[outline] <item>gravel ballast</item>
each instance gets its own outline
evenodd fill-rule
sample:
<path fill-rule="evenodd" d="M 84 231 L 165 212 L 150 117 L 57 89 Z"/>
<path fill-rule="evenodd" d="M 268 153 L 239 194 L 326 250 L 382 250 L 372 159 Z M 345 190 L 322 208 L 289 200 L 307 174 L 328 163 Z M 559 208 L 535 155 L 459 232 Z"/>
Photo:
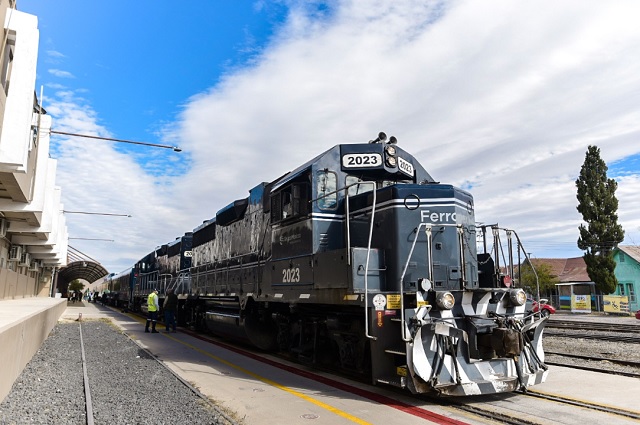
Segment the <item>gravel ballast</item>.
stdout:
<path fill-rule="evenodd" d="M 108 321 L 97 320 L 81 322 L 58 323 L 49 336 L 15 382 L 10 393 L 0 405 L 0 424 L 87 424 L 83 368 L 80 338 L 80 327 L 84 347 L 94 424 L 235 424 L 232 420 L 175 375 Z"/>

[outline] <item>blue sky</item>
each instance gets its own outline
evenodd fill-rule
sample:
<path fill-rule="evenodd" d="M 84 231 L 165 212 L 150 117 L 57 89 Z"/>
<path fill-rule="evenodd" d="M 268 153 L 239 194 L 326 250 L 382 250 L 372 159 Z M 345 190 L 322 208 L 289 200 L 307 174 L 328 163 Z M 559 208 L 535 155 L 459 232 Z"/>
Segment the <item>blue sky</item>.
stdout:
<path fill-rule="evenodd" d="M 223 75 L 249 62 L 262 48 L 284 17 L 285 7 L 276 3 L 263 3 L 252 1 L 186 2 L 178 7 L 167 7 L 175 3 L 144 0 L 134 1 L 89 2 L 80 0 L 30 0 L 19 3 L 19 10 L 38 16 L 41 36 L 37 86 L 45 85 L 45 98 L 62 87 L 76 90 L 79 96 L 96 114 L 96 122 L 116 138 L 162 143 L 164 125 L 170 125 L 189 97 L 215 85 Z M 121 149 L 132 149 L 131 145 L 117 145 Z"/>
<path fill-rule="evenodd" d="M 289 0 L 174 2 L 149 0 L 96 2 L 73 0 L 20 0 L 18 10 L 38 16 L 40 33 L 37 92 L 44 86 L 44 107 L 53 117 L 56 130 L 181 146 L 183 153 L 55 136 L 51 155 L 58 159 L 58 179 L 66 210 L 131 213 L 132 219 L 68 215 L 70 237 L 115 239 L 111 242 L 71 240 L 71 245 L 102 262 L 110 271 L 119 272 L 156 247 L 194 228 L 232 200 L 247 196 L 248 188 L 277 177 L 337 143 L 367 141 L 380 131 L 397 136 L 400 146 L 414 153 L 436 180 L 469 188 L 476 200 L 476 219 L 515 228 L 535 257 L 569 257 L 582 255 L 575 245 L 581 218 L 576 210 L 575 183 L 588 145 L 596 144 L 609 167 L 609 176 L 618 180 L 619 218 L 630 244 L 640 244 L 640 31 L 633 17 L 639 15 L 640 3 L 628 1 L 511 1 L 337 0 L 318 2 Z"/>

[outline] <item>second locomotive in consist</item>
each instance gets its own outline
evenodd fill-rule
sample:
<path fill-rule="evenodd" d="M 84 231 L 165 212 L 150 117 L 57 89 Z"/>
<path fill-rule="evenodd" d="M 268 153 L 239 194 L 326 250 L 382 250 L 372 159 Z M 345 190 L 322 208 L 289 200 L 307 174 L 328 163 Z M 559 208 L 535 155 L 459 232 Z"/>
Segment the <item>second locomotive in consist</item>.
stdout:
<path fill-rule="evenodd" d="M 515 391 L 543 382 L 547 373 L 541 339 L 545 318 L 525 312 L 526 293 L 512 284 L 515 254 L 523 253 L 515 232 L 493 226 L 476 228 L 472 195 L 462 189 L 436 182 L 414 157 L 381 134 L 369 143 L 337 145 L 275 181 L 260 184 L 249 190 L 249 197 L 232 202 L 207 221 L 175 242 L 174 263 L 162 265 L 162 247 L 143 258 L 123 279 L 136 283 L 127 295 L 133 308 L 141 308 L 149 289 L 175 287 L 182 296 L 180 321 L 224 336 L 245 340 L 262 349 L 280 351 L 305 362 L 339 367 L 345 371 L 371 376 L 373 384 L 383 383 L 409 389 L 413 393 L 435 392 L 445 395 L 471 395 Z M 485 248 L 478 253 L 478 239 Z M 485 250 L 490 238 L 493 248 Z"/>

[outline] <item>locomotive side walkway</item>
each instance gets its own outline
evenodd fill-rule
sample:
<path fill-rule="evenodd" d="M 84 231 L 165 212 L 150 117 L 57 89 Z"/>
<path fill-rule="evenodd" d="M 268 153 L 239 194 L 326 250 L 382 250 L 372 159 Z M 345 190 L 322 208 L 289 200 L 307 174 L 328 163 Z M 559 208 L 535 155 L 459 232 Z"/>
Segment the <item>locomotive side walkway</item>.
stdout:
<path fill-rule="evenodd" d="M 316 425 L 354 423 L 354 419 L 373 424 L 396 423 L 413 424 L 440 423 L 411 415 L 384 405 L 303 377 L 293 375 L 264 364 L 257 365 L 254 360 L 210 344 L 179 330 L 178 334 L 144 334 L 144 321 L 100 305 L 85 302 L 67 303 L 65 299 L 32 298 L 22 300 L 0 301 L 0 337 L 5 338 L 5 334 L 21 322 L 29 322 L 33 316 L 56 316 L 60 318 L 60 323 L 83 322 L 95 319 L 109 319 L 139 345 L 149 351 L 185 381 L 190 383 L 208 398 L 229 412 L 244 425 L 262 425 L 276 423 L 306 423 L 311 418 Z M 637 411 L 636 395 L 640 392 L 640 381 L 636 379 L 556 367 L 552 366 L 547 382 L 533 390 Z M 395 398 L 442 416 L 468 424 L 479 423 L 439 406 L 428 405 L 415 398 L 393 394 Z M 48 335 L 47 326 L 41 322 L 35 324 L 29 333 L 26 329 L 22 336 L 6 337 L 0 346 L 1 352 L 15 352 L 16 341 L 33 333 Z M 157 404 L 163 403 L 163 399 L 156 399 Z M 158 330 L 163 331 L 165 326 L 159 325 Z M 103 362 L 108 363 L 111 359 L 103 358 Z M 86 332 L 92 332 L 88 323 Z M 384 393 L 384 387 L 375 389 Z M 613 420 L 608 425 L 620 423 Z M 61 372 L 59 378 L 66 379 Z M 2 379 L 7 379 L 3 372 Z"/>

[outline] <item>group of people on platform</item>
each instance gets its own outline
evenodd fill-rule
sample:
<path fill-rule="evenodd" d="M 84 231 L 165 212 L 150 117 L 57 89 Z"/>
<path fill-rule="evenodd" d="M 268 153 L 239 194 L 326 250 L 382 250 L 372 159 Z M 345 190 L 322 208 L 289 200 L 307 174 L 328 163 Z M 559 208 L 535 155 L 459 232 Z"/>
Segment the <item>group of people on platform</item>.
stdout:
<path fill-rule="evenodd" d="M 165 332 L 176 332 L 176 310 L 178 306 L 178 299 L 173 289 L 169 288 L 167 291 L 163 304 L 162 309 L 164 313 Z M 145 333 L 159 333 L 156 329 L 156 325 L 160 308 L 158 294 L 158 290 L 154 289 L 149 295 L 147 300 L 148 314 L 145 329 Z M 151 325 L 151 330 L 149 329 Z"/>
<path fill-rule="evenodd" d="M 106 301 L 107 294 L 105 292 L 101 293 L 98 291 L 92 291 L 88 290 L 84 292 L 77 290 L 70 290 L 67 294 L 67 298 L 71 303 L 80 302 L 83 300 L 96 303 L 100 302 L 104 305 Z"/>
<path fill-rule="evenodd" d="M 178 299 L 174 289 L 168 289 L 162 306 L 162 310 L 164 314 L 165 332 L 176 332 L 177 323 L 176 318 L 176 311 L 178 307 Z M 156 326 L 160 309 L 158 293 L 158 289 L 154 289 L 149 295 L 147 300 L 148 314 L 145 328 L 145 332 L 150 333 L 158 333 Z M 80 291 L 73 290 L 68 292 L 68 300 L 74 303 L 77 301 L 82 301 L 83 298 L 90 302 L 96 302 L 100 301 L 104 304 L 103 300 L 106 295 L 105 293 L 101 294 L 97 291 L 92 292 L 88 291 L 84 294 Z"/>

